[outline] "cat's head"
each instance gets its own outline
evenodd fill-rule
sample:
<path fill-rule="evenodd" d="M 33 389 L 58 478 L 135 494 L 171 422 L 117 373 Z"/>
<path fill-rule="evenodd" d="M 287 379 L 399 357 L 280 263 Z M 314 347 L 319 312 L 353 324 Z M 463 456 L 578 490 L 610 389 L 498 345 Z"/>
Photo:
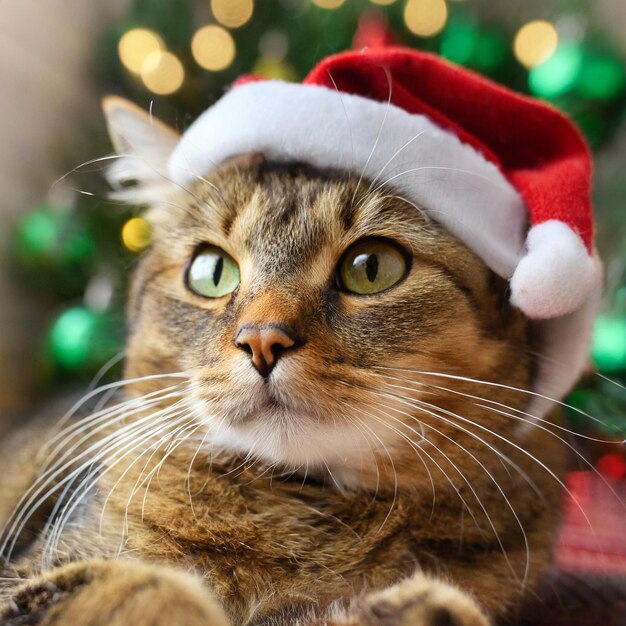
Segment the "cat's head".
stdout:
<path fill-rule="evenodd" d="M 134 279 L 129 307 L 128 378 L 183 371 L 197 385 L 191 393 L 197 420 L 205 423 L 211 446 L 220 445 L 294 468 L 329 466 L 338 477 L 395 464 L 398 472 L 413 465 L 426 439 L 451 454 L 459 442 L 471 445 L 472 436 L 453 414 L 460 412 L 461 419 L 478 419 L 486 428 L 501 428 L 502 417 L 475 408 L 482 398 L 499 399 L 516 409 L 526 406 L 526 395 L 463 381 L 461 377 L 529 389 L 532 377 L 532 334 L 524 315 L 508 303 L 506 282 L 495 275 L 475 254 L 413 204 L 384 186 L 376 191 L 370 181 L 334 171 L 321 171 L 302 164 L 276 164 L 254 153 L 231 161 L 184 187 L 164 184 L 162 200 L 147 211 L 154 229 L 152 246 L 142 259 Z M 164 144 L 172 134 L 150 123 L 148 117 L 126 108 L 124 116 L 136 115 L 133 137 L 125 143 L 140 150 L 162 132 Z"/>
<path fill-rule="evenodd" d="M 587 296 L 569 289 L 571 268 L 581 259 L 580 287 L 586 290 L 596 266 L 581 239 L 562 222 L 549 221 L 531 229 L 523 249 L 527 220 L 522 199 L 493 163 L 423 117 L 353 95 L 336 100 L 326 87 L 266 85 L 237 92 L 218 103 L 183 137 L 130 104 L 112 98 L 105 105 L 111 135 L 121 160 L 109 171 L 112 182 L 135 180 L 133 189 L 121 189 L 119 195 L 148 205 L 146 215 L 153 225 L 153 242 L 135 273 L 129 309 L 128 378 L 148 377 L 140 390 L 150 392 L 156 376 L 182 372 L 191 383 L 182 412 L 198 426 L 195 437 L 210 449 L 227 448 L 292 470 L 327 471 L 344 484 L 369 484 L 393 475 L 395 481 L 413 480 L 416 465 L 445 464 L 461 450 L 479 449 L 500 463 L 499 442 L 546 413 L 530 401 L 544 396 L 555 371 L 559 398 L 581 367 L 591 308 L 584 304 L 582 316 L 558 317 L 581 306 Z M 349 119 L 361 118 L 362 126 L 349 128 L 349 139 L 333 135 L 341 112 Z M 306 113 L 303 125 L 290 110 L 294 101 Z M 534 317 L 557 317 L 554 321 L 531 323 L 522 310 Z M 518 160 L 520 181 L 530 166 Z"/>

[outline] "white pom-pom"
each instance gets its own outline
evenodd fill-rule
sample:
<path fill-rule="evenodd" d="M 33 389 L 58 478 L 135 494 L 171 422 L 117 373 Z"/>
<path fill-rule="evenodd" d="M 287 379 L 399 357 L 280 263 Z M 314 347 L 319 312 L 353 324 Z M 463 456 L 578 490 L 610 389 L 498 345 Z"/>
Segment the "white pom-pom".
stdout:
<path fill-rule="evenodd" d="M 526 239 L 527 254 L 521 259 L 510 281 L 511 291 L 511 302 L 532 319 L 548 319 L 568 314 L 580 308 L 601 278 L 601 267 L 599 261 L 593 256 L 589 254 L 582 240 L 568 225 L 558 220 L 550 220 L 531 228 Z"/>

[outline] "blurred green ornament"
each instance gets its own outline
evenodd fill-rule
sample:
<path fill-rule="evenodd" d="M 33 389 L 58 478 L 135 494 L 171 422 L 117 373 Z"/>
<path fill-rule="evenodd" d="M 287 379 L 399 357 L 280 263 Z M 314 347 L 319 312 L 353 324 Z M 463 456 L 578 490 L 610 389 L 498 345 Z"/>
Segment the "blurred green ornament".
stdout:
<path fill-rule="evenodd" d="M 626 316 L 608 315 L 598 315 L 594 322 L 592 345 L 592 358 L 599 372 L 606 374 L 614 374 L 620 372 L 626 372 Z"/>
<path fill-rule="evenodd" d="M 590 389 L 576 389 L 569 394 L 565 402 L 567 406 L 566 413 L 569 425 L 577 432 L 584 432 L 589 431 L 589 427 L 593 420 L 589 416 L 597 409 L 596 402 L 596 393 Z"/>
<path fill-rule="evenodd" d="M 595 389 L 578 389 L 572 392 L 566 400 L 567 409 L 566 413 L 569 425 L 574 431 L 581 433 L 593 433 L 600 434 L 613 438 L 623 439 L 626 435 L 626 390 L 621 385 L 608 381 L 605 381 Z M 607 394 L 607 388 L 610 384 L 613 388 L 611 392 Z"/>
<path fill-rule="evenodd" d="M 543 98 L 550 99 L 565 95 L 574 89 L 583 66 L 584 54 L 581 44 L 568 43 L 560 45 L 556 52 L 545 62 L 531 69 L 529 73 L 529 86 L 533 95 Z"/>
<path fill-rule="evenodd" d="M 487 73 L 497 70 L 507 59 L 507 44 L 504 38 L 497 31 L 479 29 L 474 20 L 458 16 L 451 18 L 441 38 L 440 52 L 444 57 L 453 62 L 474 68 Z"/>
<path fill-rule="evenodd" d="M 623 93 L 626 82 L 625 68 L 621 61 L 614 57 L 605 55 L 601 56 L 590 56 L 584 61 L 576 87 L 578 93 L 585 98 L 596 100 L 611 100 Z"/>
<path fill-rule="evenodd" d="M 506 40 L 498 31 L 491 30 L 481 32 L 477 40 L 474 55 L 474 60 L 473 65 L 480 70 L 488 73 L 494 71 L 499 68 L 506 62 L 509 48 Z"/>
<path fill-rule="evenodd" d="M 463 65 L 469 65 L 474 56 L 478 39 L 478 31 L 474 22 L 466 19 L 456 18 L 452 18 L 449 22 L 442 36 L 440 50 L 442 55 L 450 61 Z"/>
<path fill-rule="evenodd" d="M 61 211 L 53 207 L 42 205 L 24 217 L 18 225 L 15 241 L 15 256 L 19 265 L 33 281 L 63 297 L 72 297 L 80 294 L 84 288 L 93 268 L 96 248 L 94 239 L 87 226 L 80 217 L 72 212 Z"/>
<path fill-rule="evenodd" d="M 53 363 L 56 369 L 65 372 L 80 372 L 87 373 L 98 369 L 122 349 L 123 340 L 120 330 L 120 314 L 110 309 L 103 311 L 94 311 L 86 307 L 78 306 L 67 309 L 59 315 L 50 327 L 47 340 L 49 352 Z"/>

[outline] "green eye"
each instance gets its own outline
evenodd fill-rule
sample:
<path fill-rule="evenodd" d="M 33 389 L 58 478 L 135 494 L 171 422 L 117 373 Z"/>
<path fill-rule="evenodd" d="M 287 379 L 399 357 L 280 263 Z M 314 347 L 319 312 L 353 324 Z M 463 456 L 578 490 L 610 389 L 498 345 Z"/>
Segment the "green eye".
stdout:
<path fill-rule="evenodd" d="M 341 287 L 347 291 L 361 295 L 375 294 L 384 291 L 397 283 L 406 275 L 408 268 L 405 255 L 399 247 L 388 241 L 372 239 L 367 239 L 358 242 L 349 249 L 340 263 L 338 273 L 338 280 Z"/>
<path fill-rule="evenodd" d="M 204 248 L 194 259 L 188 271 L 187 282 L 190 289 L 197 294 L 209 298 L 218 298 L 233 292 L 240 283 L 239 267 L 233 259 L 221 249 L 212 246 Z"/>

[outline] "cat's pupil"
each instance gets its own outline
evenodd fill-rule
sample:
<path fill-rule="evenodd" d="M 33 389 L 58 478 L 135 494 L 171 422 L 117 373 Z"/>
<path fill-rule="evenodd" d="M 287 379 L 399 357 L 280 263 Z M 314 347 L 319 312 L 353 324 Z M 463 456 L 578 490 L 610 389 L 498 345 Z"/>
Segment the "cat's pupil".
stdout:
<path fill-rule="evenodd" d="M 224 261 L 223 257 L 219 257 L 217 260 L 214 271 L 213 278 L 214 285 L 217 286 L 220 282 L 223 271 L 224 265 Z"/>
<path fill-rule="evenodd" d="M 366 275 L 369 281 L 373 283 L 377 276 L 379 263 L 377 254 L 370 254 L 367 258 L 365 264 L 365 269 Z"/>

